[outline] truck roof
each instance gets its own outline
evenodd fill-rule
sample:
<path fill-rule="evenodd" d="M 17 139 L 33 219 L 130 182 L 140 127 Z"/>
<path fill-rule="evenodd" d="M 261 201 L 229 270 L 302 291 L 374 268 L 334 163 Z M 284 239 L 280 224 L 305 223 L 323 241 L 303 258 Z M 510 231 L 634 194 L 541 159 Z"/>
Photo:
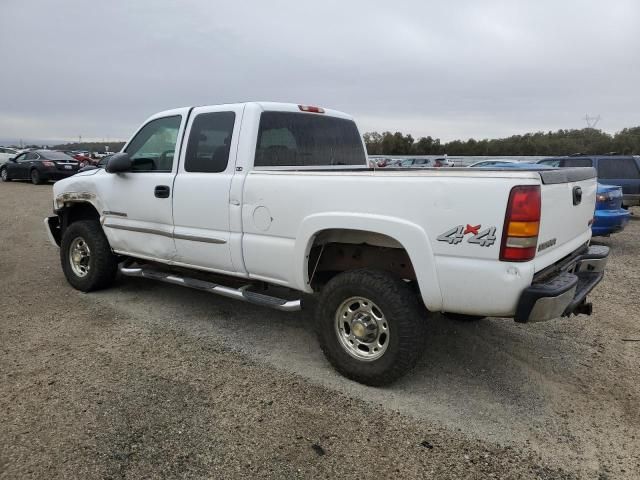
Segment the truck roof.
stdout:
<path fill-rule="evenodd" d="M 182 114 L 185 108 L 190 109 L 198 107 L 206 107 L 221 106 L 238 107 L 255 106 L 264 111 L 277 111 L 303 113 L 302 107 L 312 107 L 308 104 L 301 104 L 280 102 L 258 101 L 252 101 L 248 102 L 241 102 L 217 104 L 201 105 L 186 107 L 176 108 L 159 112 L 153 115 L 153 118 L 173 115 L 178 114 Z M 341 118 L 349 120 L 353 120 L 352 116 L 346 113 L 337 110 L 321 107 L 311 106 L 322 110 L 316 114 Z"/>

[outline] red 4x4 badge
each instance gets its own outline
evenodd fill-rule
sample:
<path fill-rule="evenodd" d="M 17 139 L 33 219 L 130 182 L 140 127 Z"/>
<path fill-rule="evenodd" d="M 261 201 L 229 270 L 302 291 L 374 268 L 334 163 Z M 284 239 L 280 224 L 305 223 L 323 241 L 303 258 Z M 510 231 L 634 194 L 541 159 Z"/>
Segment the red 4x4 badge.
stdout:
<path fill-rule="evenodd" d="M 472 236 L 467 239 L 468 243 L 476 244 L 483 247 L 488 247 L 493 245 L 496 240 L 495 234 L 496 230 L 495 226 L 481 230 L 481 224 L 475 225 L 466 224 L 466 228 L 464 225 L 459 225 L 445 232 L 436 238 L 439 241 L 446 242 L 452 245 L 456 245 L 462 242 L 466 234 L 471 234 Z"/>

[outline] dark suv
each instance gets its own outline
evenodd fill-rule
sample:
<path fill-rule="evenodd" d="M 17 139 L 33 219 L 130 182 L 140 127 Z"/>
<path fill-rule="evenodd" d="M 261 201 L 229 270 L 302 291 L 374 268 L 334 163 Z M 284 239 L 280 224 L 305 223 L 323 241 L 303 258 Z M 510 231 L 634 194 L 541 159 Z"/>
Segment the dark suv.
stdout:
<path fill-rule="evenodd" d="M 598 181 L 604 184 L 621 186 L 623 191 L 623 206 L 626 207 L 640 205 L 640 156 L 622 155 L 579 155 L 574 156 L 549 158 L 540 161 L 537 163 L 558 167 L 595 167 L 598 175 Z"/>

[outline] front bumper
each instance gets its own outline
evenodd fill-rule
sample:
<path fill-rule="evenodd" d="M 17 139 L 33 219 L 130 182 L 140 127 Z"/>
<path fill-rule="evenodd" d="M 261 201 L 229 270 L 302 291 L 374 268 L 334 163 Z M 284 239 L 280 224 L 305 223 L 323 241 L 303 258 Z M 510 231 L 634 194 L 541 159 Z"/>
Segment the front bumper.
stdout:
<path fill-rule="evenodd" d="M 44 219 L 45 228 L 47 233 L 47 237 L 52 245 L 59 247 L 61 243 L 61 231 L 60 218 L 56 215 L 50 216 Z"/>
<path fill-rule="evenodd" d="M 523 323 L 543 321 L 573 314 L 591 314 L 591 304 L 586 302 L 586 297 L 602 279 L 609 254 L 609 248 L 605 246 L 590 246 L 585 252 L 575 257 L 558 272 L 542 281 L 534 284 L 524 290 L 518 303 L 514 320 Z"/>

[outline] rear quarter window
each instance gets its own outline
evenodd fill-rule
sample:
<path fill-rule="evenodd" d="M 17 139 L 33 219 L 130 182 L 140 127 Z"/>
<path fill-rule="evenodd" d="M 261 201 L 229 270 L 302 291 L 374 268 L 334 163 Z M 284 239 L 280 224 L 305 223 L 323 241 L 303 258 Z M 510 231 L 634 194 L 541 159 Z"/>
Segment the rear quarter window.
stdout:
<path fill-rule="evenodd" d="M 638 168 L 636 162 L 633 158 L 609 158 L 605 159 L 600 159 L 598 163 L 598 174 L 599 178 L 606 179 L 640 178 Z"/>
<path fill-rule="evenodd" d="M 367 166 L 367 161 L 361 138 L 354 122 L 350 120 L 316 114 L 287 112 L 262 112 L 260 121 L 254 165 L 258 167 L 294 167 L 348 165 Z"/>

